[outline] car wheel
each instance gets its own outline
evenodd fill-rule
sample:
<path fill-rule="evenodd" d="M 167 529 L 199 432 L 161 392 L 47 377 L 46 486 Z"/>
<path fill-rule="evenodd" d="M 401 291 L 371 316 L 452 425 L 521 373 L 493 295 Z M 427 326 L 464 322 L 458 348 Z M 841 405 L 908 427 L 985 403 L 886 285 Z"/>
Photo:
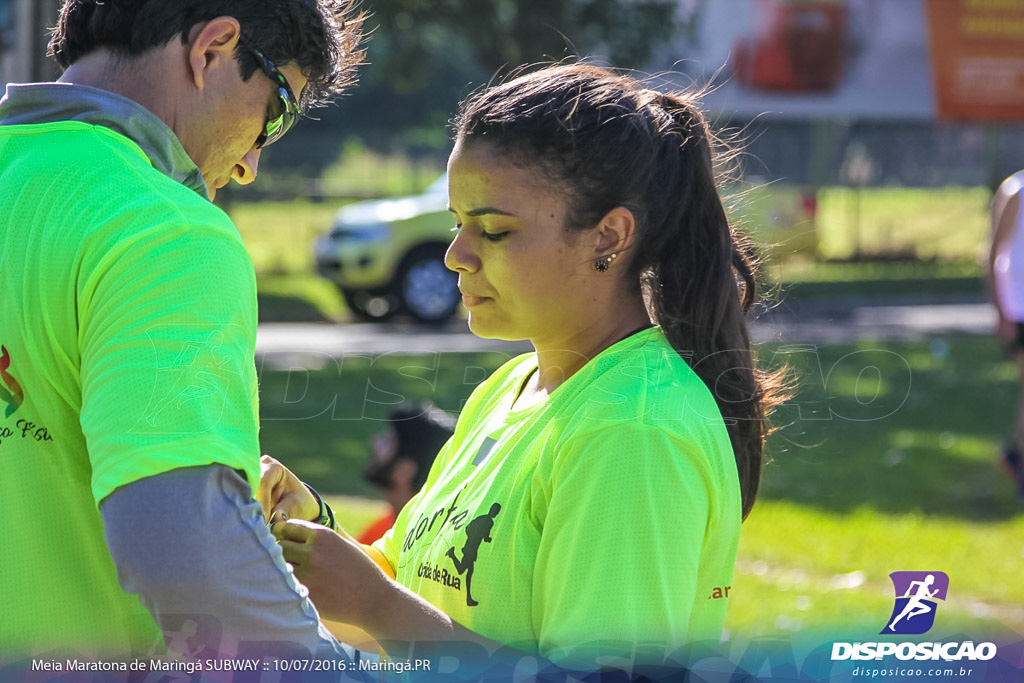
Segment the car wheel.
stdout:
<path fill-rule="evenodd" d="M 461 294 L 458 288 L 458 275 L 444 266 L 445 248 L 440 246 L 420 248 L 410 253 L 402 267 L 397 288 L 403 310 L 421 322 L 432 323 L 442 322 L 454 315 L 461 301 Z"/>
<path fill-rule="evenodd" d="M 377 322 L 384 321 L 395 313 L 398 307 L 397 297 L 389 291 L 383 290 L 362 290 L 340 289 L 343 297 L 348 307 L 357 319 L 368 322 Z"/>

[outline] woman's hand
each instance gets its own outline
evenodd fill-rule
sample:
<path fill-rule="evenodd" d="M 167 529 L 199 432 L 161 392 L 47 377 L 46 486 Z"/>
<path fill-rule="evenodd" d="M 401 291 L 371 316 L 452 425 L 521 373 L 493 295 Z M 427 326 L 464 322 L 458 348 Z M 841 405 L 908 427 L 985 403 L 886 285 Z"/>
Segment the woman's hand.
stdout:
<path fill-rule="evenodd" d="M 274 523 L 271 529 L 281 546 L 285 559 L 293 566 L 296 577 L 309 589 L 311 598 L 321 615 L 325 618 L 367 628 L 373 620 L 374 611 L 380 608 L 390 583 L 384 573 L 351 537 L 346 538 L 321 525 L 293 518 L 285 522 Z"/>
<path fill-rule="evenodd" d="M 281 463 L 269 455 L 263 455 L 260 462 L 261 472 L 260 482 L 255 498 L 262 506 L 265 520 L 268 524 L 279 519 L 296 518 L 306 520 L 316 520 L 320 513 L 319 504 L 300 479 Z"/>
<path fill-rule="evenodd" d="M 272 524 L 271 530 L 279 542 L 286 560 L 292 564 L 296 577 L 309 589 L 310 597 L 322 618 L 356 626 L 365 631 L 378 642 L 417 642 L 427 657 L 450 654 L 483 671 L 494 665 L 505 673 L 525 655 L 481 636 L 460 625 L 422 598 L 388 577 L 354 539 L 344 537 L 321 525 L 296 519 Z M 496 657 L 490 654 L 500 649 L 502 654 Z"/>

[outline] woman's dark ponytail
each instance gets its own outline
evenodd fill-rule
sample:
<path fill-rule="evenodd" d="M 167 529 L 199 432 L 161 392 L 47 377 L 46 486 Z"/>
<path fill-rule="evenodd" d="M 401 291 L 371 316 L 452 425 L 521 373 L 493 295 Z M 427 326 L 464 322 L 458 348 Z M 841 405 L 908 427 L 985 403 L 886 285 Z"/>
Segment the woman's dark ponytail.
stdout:
<path fill-rule="evenodd" d="M 731 437 L 740 479 L 744 517 L 751 511 L 759 485 L 765 434 L 765 378 L 756 370 L 745 315 L 757 297 L 755 267 L 744 244 L 734 235 L 718 192 L 712 146 L 715 139 L 702 114 L 687 100 L 669 95 L 658 95 L 648 106 L 660 108 L 672 118 L 674 131 L 665 131 L 666 143 L 679 158 L 673 164 L 669 160 L 662 166 L 676 169 L 664 175 L 675 183 L 656 188 L 656 192 L 670 198 L 663 202 L 652 196 L 659 215 L 665 216 L 639 247 L 634 268 L 651 270 L 647 295 L 653 314 L 672 346 L 684 356 L 715 398 Z"/>

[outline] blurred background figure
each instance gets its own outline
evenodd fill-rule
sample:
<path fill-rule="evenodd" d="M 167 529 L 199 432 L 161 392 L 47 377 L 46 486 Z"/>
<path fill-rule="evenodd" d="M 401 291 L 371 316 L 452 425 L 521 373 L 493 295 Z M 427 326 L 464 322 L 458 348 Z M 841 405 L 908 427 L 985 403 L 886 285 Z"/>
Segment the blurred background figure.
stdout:
<path fill-rule="evenodd" d="M 426 479 L 435 458 L 452 434 L 455 420 L 429 402 L 402 405 L 389 415 L 389 426 L 372 440 L 372 453 L 364 475 L 365 480 L 381 489 L 391 509 L 367 528 L 358 539 L 362 544 L 371 544 L 383 536 L 393 525 L 398 514 L 409 500 L 419 491 Z"/>
<path fill-rule="evenodd" d="M 1019 495 L 1024 499 L 1024 460 L 1021 453 L 1021 446 L 1024 442 L 1024 214 L 1021 210 L 1021 196 L 1024 189 L 1024 169 L 1006 178 L 997 189 L 991 205 L 991 241 L 987 271 L 989 290 L 998 312 L 997 334 L 1007 345 L 1008 351 L 1017 362 L 1021 388 L 1016 419 L 1011 440 L 1005 445 L 1001 454 L 1002 463 L 1016 483 Z"/>

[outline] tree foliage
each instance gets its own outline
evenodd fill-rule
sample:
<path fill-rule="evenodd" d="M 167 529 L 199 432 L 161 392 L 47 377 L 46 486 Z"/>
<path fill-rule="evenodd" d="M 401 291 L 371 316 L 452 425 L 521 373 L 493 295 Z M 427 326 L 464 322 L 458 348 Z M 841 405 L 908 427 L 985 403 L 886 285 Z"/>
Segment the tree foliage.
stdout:
<path fill-rule="evenodd" d="M 370 24 L 378 26 L 370 47 L 377 59 L 375 66 L 389 82 L 409 86 L 428 76 L 439 52 L 451 48 L 465 50 L 482 70 L 490 74 L 526 63 L 559 60 L 565 57 L 598 55 L 619 67 L 642 67 L 656 47 L 670 38 L 678 27 L 678 0 L 374 0 Z M 373 50 L 372 43 L 379 38 L 387 43 L 387 50 Z"/>
<path fill-rule="evenodd" d="M 316 111 L 312 120 L 291 133 L 297 143 L 268 150 L 269 167 L 301 168 L 306 175 L 317 175 L 338 158 L 344 140 L 357 137 L 368 150 L 383 154 L 400 153 L 442 164 L 451 144 L 448 123 L 462 99 L 504 71 L 526 64 L 586 56 L 621 67 L 643 69 L 652 53 L 686 25 L 677 17 L 685 0 L 363 0 L 369 17 L 368 63 L 360 71 L 360 83 L 334 106 Z"/>

